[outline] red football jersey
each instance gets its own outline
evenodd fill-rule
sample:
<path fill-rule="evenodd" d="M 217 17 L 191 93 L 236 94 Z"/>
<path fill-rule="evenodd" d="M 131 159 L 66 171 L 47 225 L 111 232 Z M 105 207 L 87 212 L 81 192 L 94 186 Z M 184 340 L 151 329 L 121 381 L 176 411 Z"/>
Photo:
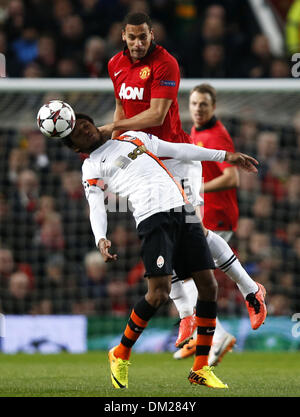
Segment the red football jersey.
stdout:
<path fill-rule="evenodd" d="M 177 99 L 177 95 L 180 82 L 180 72 L 177 60 L 162 47 L 153 43 L 145 57 L 133 63 L 130 57 L 128 48 L 112 57 L 108 64 L 108 68 L 109 74 L 114 86 L 115 97 L 121 101 L 127 119 L 148 109 L 152 98 L 163 98 L 172 99 L 172 103 L 162 126 L 151 127 L 147 129 L 143 129 L 145 132 L 153 134 L 164 140 L 172 142 L 184 142 L 191 143 L 190 136 L 183 131 L 179 115 L 179 109 Z"/>
<path fill-rule="evenodd" d="M 206 228 L 213 230 L 236 230 L 239 214 L 236 188 L 226 190 L 206 193 L 204 195 L 204 215 L 203 222 Z M 213 119 L 200 129 L 197 130 L 194 125 L 191 131 L 191 137 L 194 144 L 208 148 L 224 150 L 231 152 L 235 152 L 234 145 L 232 140 L 228 132 L 222 123 L 214 117 Z M 221 175 L 224 169 L 233 166 L 226 162 L 222 162 L 202 161 L 204 183 L 209 181 Z"/>

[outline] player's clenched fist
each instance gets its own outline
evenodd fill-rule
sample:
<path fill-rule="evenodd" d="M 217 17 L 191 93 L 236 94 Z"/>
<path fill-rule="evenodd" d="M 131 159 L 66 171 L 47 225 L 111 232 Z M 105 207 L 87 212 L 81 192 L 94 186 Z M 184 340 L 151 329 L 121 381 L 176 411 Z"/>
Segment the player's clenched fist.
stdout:
<path fill-rule="evenodd" d="M 105 262 L 108 262 L 117 260 L 117 256 L 118 255 L 114 254 L 113 255 L 109 253 L 109 249 L 111 246 L 111 241 L 103 238 L 99 241 L 98 245 L 100 252 L 103 257 Z"/>

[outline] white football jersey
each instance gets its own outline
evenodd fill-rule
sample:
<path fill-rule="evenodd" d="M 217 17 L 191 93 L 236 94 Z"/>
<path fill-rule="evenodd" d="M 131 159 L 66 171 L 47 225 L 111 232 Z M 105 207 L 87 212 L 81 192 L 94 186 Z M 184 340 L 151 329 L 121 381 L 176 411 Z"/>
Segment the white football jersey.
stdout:
<path fill-rule="evenodd" d="M 202 165 L 200 161 L 184 161 L 171 158 L 163 161 L 164 164 L 176 179 L 180 182 L 184 189 L 186 195 L 190 203 L 194 206 L 203 205 L 204 203 L 203 197 L 201 196 L 202 190 L 201 191 L 202 183 Z"/>
<path fill-rule="evenodd" d="M 189 202 L 178 180 L 169 171 L 159 157 L 167 156 L 188 161 L 195 160 L 213 160 L 223 162 L 226 152 L 202 148 L 189 144 L 176 144 L 160 140 L 156 136 L 142 132 L 128 131 L 118 138 L 111 139 L 94 151 L 90 155 L 84 162 L 82 168 L 82 177 L 83 183 L 90 208 L 90 219 L 97 246 L 100 238 L 106 238 L 107 219 L 103 192 L 116 194 L 124 198 L 128 198 L 137 225 L 143 220 L 156 213 L 185 205 Z"/>
<path fill-rule="evenodd" d="M 91 210 L 95 204 L 103 210 L 104 200 L 104 191 L 117 194 L 121 197 L 127 197 L 132 206 L 133 214 L 137 225 L 143 220 L 156 213 L 178 207 L 189 202 L 185 199 L 183 191 L 180 185 L 155 155 L 157 143 L 157 138 L 148 134 L 139 132 L 126 132 L 121 139 L 112 139 L 91 153 L 89 158 L 84 161 L 82 168 L 82 179 Z M 97 223 L 93 229 L 97 245 L 100 238 L 105 236 L 97 236 Z M 97 195 L 99 206 L 95 200 L 94 195 Z"/>

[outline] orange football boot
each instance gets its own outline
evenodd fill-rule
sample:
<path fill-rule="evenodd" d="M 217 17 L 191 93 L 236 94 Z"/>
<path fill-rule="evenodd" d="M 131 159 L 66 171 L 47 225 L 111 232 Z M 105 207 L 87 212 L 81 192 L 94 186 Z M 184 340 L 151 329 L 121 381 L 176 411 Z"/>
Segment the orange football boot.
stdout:
<path fill-rule="evenodd" d="M 267 310 L 265 302 L 266 290 L 262 284 L 255 282 L 258 286 L 258 291 L 255 293 L 251 293 L 246 296 L 246 304 L 248 311 L 252 328 L 254 330 L 258 329 L 264 322 L 267 315 Z"/>
<path fill-rule="evenodd" d="M 196 315 L 192 315 L 184 318 L 180 321 L 178 337 L 175 344 L 176 347 L 179 348 L 183 347 L 193 336 L 193 334 L 197 327 L 195 316 Z"/>
<path fill-rule="evenodd" d="M 180 349 L 175 352 L 173 356 L 175 360 L 176 359 L 184 359 L 191 356 L 195 354 L 196 350 L 196 339 L 192 338 L 193 339 L 190 339 L 188 343 L 187 343 Z"/>

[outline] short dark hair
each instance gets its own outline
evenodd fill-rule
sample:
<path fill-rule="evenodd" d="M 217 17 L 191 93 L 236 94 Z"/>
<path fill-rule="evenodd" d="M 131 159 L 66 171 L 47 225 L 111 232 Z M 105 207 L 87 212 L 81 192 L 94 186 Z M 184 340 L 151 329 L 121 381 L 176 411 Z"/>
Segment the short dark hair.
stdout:
<path fill-rule="evenodd" d="M 150 31 L 152 28 L 152 22 L 150 18 L 147 14 L 140 12 L 134 12 L 126 15 L 123 22 L 123 30 L 125 30 L 127 24 L 136 26 L 145 23 L 148 25 Z"/>
<path fill-rule="evenodd" d="M 93 124 L 95 124 L 93 119 L 88 115 L 83 113 L 75 113 L 76 120 L 81 119 L 87 120 Z"/>
<path fill-rule="evenodd" d="M 72 149 L 73 145 L 73 143 L 71 137 L 73 130 L 70 134 L 65 137 L 61 139 L 62 144 Z M 75 115 L 76 121 L 80 119 L 82 119 L 87 120 L 93 124 L 95 124 L 93 119 L 89 116 L 83 113 L 75 113 Z"/>
<path fill-rule="evenodd" d="M 208 94 L 211 96 L 212 102 L 214 104 L 216 104 L 216 96 L 217 94 L 215 88 L 213 87 L 209 84 L 204 83 L 199 85 L 198 85 L 193 88 L 190 93 L 190 96 L 193 92 L 197 91 L 196 92 L 203 94 L 207 93 Z"/>

